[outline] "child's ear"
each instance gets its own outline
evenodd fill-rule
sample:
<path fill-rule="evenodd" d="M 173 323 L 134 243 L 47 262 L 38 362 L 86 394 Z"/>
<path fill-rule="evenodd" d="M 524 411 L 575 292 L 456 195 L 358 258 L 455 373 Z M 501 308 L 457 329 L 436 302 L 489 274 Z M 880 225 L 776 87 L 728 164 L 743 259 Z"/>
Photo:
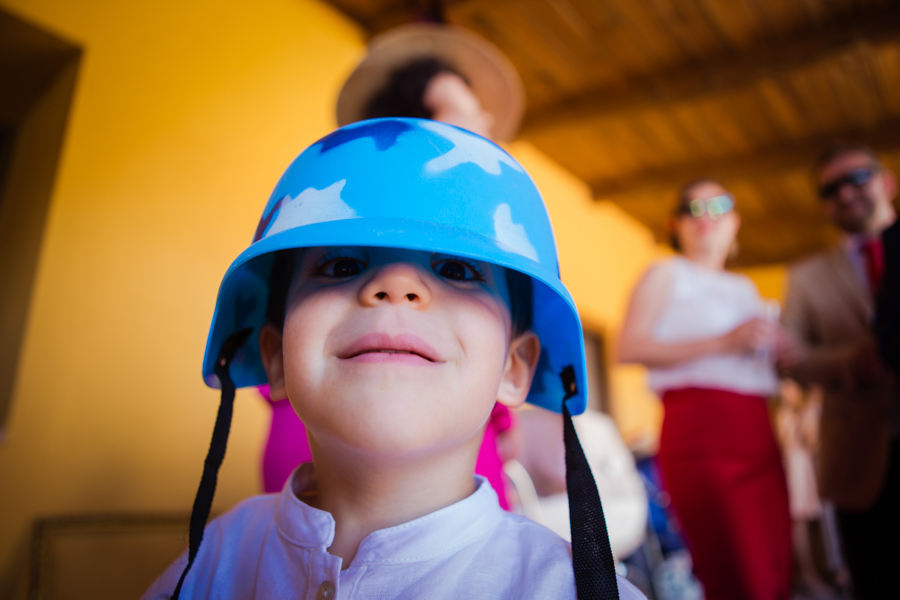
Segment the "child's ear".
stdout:
<path fill-rule="evenodd" d="M 270 388 L 270 396 L 272 401 L 287 399 L 284 375 L 283 350 L 283 333 L 272 324 L 268 323 L 261 328 L 259 336 L 259 342 L 260 354 L 264 368 L 266 372 Z"/>
<path fill-rule="evenodd" d="M 527 398 L 536 369 L 541 350 L 541 345 L 538 337 L 533 331 L 527 331 L 511 341 L 504 370 L 499 389 L 497 401 L 509 407 L 517 407 L 522 405 Z"/>

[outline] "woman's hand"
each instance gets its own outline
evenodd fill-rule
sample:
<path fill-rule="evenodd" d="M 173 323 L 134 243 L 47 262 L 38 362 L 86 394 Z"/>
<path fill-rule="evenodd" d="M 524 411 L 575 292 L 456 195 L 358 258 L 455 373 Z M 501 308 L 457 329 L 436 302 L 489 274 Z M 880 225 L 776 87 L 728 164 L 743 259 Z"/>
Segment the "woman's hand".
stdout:
<path fill-rule="evenodd" d="M 738 326 L 723 336 L 724 351 L 729 353 L 748 354 L 775 348 L 781 329 L 778 324 L 762 318 L 754 318 Z"/>

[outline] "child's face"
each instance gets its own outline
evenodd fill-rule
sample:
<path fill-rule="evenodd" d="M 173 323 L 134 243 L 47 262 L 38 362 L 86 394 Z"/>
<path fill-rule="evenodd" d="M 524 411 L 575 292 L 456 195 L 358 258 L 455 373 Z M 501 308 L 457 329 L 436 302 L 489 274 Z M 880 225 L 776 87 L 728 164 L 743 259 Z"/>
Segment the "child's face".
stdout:
<path fill-rule="evenodd" d="M 323 442 L 330 440 L 373 454 L 398 457 L 435 451 L 454 445 L 480 443 L 481 430 L 496 399 L 515 406 L 525 400 L 539 352 L 536 337 L 530 332 L 512 342 L 508 293 L 504 269 L 486 263 L 425 252 L 381 248 L 339 247 L 309 249 L 301 254 L 287 300 L 282 347 L 283 388 L 311 435 Z M 524 337 L 530 346 L 524 354 L 519 346 Z"/>

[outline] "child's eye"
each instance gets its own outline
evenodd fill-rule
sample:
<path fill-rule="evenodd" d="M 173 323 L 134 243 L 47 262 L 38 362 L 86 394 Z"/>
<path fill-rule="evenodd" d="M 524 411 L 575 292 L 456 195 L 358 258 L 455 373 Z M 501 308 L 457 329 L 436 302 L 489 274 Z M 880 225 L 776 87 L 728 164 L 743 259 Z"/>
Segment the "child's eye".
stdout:
<path fill-rule="evenodd" d="M 330 263 L 330 275 L 336 277 L 350 277 L 359 274 L 362 270 L 364 268 L 361 262 L 355 259 L 339 259 Z"/>
<path fill-rule="evenodd" d="M 316 274 L 323 277 L 344 278 L 352 277 L 362 272 L 368 265 L 368 261 L 362 256 L 355 256 L 356 252 L 337 252 L 330 252 L 320 259 L 316 268 Z"/>
<path fill-rule="evenodd" d="M 432 267 L 437 274 L 444 278 L 456 281 L 482 281 L 484 280 L 482 267 L 476 262 L 457 258 L 442 258 L 432 263 Z"/>

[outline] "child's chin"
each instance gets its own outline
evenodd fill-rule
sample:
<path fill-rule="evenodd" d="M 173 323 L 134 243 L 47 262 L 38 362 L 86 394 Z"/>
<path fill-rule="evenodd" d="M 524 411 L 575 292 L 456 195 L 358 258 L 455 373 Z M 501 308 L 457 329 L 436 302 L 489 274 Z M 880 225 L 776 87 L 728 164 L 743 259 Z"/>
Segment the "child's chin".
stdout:
<path fill-rule="evenodd" d="M 494 402 L 487 400 L 475 406 L 459 400 L 461 390 L 448 390 L 446 385 L 420 385 L 404 380 L 397 382 L 385 382 L 379 386 L 358 386 L 353 384 L 332 390 L 326 396 L 329 400 L 298 411 L 312 434 L 317 432 L 327 435 L 338 446 L 363 455 L 400 458 L 422 456 L 463 445 L 473 436 L 480 438 L 483 425 L 490 413 Z M 463 414 L 458 414 L 447 407 L 454 407 Z"/>
<path fill-rule="evenodd" d="M 455 436 L 448 432 L 443 423 L 439 423 L 413 418 L 407 415 L 405 419 L 396 419 L 390 422 L 361 419 L 359 423 L 367 423 L 368 425 L 348 427 L 336 433 L 335 437 L 345 441 L 341 445 L 350 446 L 353 450 L 363 456 L 402 460 L 426 456 L 450 449 L 462 441 L 454 441 Z"/>
<path fill-rule="evenodd" d="M 350 445 L 361 456 L 371 459 L 376 459 L 383 466 L 385 461 L 391 461 L 404 462 L 428 457 L 447 449 L 448 445 L 438 437 L 425 435 L 421 429 L 416 432 L 401 432 L 396 429 L 386 432 L 356 432 Z"/>
<path fill-rule="evenodd" d="M 340 406 L 340 412 L 354 415 L 356 419 L 364 419 L 368 422 L 395 423 L 407 419 L 413 420 L 413 424 L 442 412 L 441 407 L 447 405 L 459 390 L 451 388 L 447 381 L 432 377 L 406 377 L 390 376 L 380 373 L 378 377 L 370 378 L 347 377 L 338 385 L 332 387 L 326 395 L 331 410 Z"/>

